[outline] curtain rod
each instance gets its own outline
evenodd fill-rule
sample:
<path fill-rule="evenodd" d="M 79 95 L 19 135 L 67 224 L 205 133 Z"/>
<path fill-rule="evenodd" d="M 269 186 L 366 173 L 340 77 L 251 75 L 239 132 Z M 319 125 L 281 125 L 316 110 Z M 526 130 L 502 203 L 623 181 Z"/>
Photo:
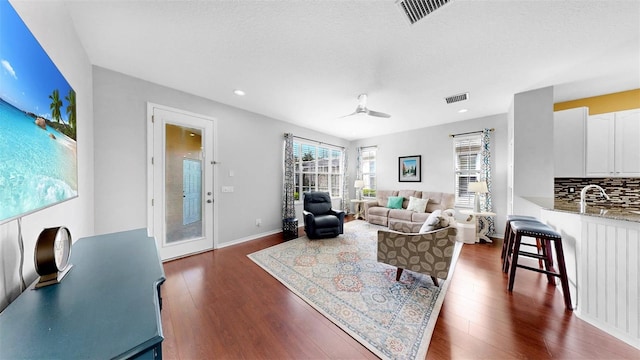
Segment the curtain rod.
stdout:
<path fill-rule="evenodd" d="M 462 133 L 454 134 L 449 134 L 449 137 L 453 137 L 458 136 L 471 134 L 482 133 L 483 131 L 481 130 L 479 131 L 475 131 Z M 488 130 L 491 132 L 492 132 L 496 129 L 492 128 Z"/>
<path fill-rule="evenodd" d="M 326 143 L 319 141 L 294 135 L 293 137 L 296 138 L 309 141 L 322 145 L 327 145 L 335 147 L 342 149 L 345 149 L 345 147 L 337 145 Z M 286 133 L 285 134 L 286 136 Z"/>

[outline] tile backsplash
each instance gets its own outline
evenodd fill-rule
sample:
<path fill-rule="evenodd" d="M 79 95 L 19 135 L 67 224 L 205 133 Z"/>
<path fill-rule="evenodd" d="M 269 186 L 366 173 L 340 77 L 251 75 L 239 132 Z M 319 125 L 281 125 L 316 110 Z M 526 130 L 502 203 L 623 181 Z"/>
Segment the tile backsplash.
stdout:
<path fill-rule="evenodd" d="M 611 208 L 624 208 L 630 210 L 640 210 L 640 178 L 555 178 L 554 185 L 554 196 L 556 201 L 579 203 L 580 199 L 580 193 L 583 187 L 591 184 L 600 185 L 611 199 L 607 200 L 597 189 L 589 189 L 586 196 L 587 201 L 591 204 Z M 574 192 L 570 192 L 570 188 L 574 188 Z"/>

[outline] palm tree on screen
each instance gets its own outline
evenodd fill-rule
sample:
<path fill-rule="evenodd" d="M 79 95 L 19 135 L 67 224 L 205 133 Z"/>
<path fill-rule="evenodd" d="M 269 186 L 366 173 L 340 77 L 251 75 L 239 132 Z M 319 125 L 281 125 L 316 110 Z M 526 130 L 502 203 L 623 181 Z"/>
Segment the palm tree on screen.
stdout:
<path fill-rule="evenodd" d="M 50 105 L 52 120 L 56 120 L 59 124 L 60 122 L 61 116 L 60 109 L 63 105 L 62 102 L 59 97 L 59 93 L 58 89 L 55 89 L 49 97 L 52 101 Z"/>
<path fill-rule="evenodd" d="M 75 140 L 76 128 L 76 97 L 75 90 L 71 89 L 65 99 L 68 103 L 66 108 L 66 112 L 68 116 L 68 121 L 70 126 L 72 130 L 73 137 Z"/>

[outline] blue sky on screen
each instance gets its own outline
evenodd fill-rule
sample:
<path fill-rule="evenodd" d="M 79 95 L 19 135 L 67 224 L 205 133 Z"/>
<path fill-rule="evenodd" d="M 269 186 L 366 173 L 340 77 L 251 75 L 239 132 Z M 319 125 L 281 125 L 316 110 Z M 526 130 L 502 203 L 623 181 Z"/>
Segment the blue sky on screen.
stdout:
<path fill-rule="evenodd" d="M 56 88 L 59 92 L 59 97 L 63 104 L 60 110 L 63 120 L 66 124 L 68 116 L 66 110 L 68 103 L 65 98 L 72 88 L 51 60 L 10 4 L 5 0 L 0 0 L 0 97 L 7 102 L 20 109 L 46 118 L 51 119 L 50 101 L 49 97 Z"/>

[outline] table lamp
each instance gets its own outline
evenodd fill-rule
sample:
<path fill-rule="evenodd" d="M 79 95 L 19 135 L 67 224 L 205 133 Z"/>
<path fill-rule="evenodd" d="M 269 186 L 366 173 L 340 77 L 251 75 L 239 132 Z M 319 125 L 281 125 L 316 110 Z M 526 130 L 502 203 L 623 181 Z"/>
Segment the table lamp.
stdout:
<path fill-rule="evenodd" d="M 480 194 L 487 193 L 488 193 L 488 189 L 487 185 L 485 181 L 481 181 L 477 182 L 470 182 L 468 185 L 468 191 L 471 192 L 475 192 L 474 212 L 478 213 L 481 212 L 480 207 Z"/>
<path fill-rule="evenodd" d="M 364 181 L 362 180 L 355 180 L 354 186 L 356 189 L 356 198 L 359 200 L 363 199 L 362 198 L 362 194 L 360 188 L 361 190 L 364 186 Z"/>

